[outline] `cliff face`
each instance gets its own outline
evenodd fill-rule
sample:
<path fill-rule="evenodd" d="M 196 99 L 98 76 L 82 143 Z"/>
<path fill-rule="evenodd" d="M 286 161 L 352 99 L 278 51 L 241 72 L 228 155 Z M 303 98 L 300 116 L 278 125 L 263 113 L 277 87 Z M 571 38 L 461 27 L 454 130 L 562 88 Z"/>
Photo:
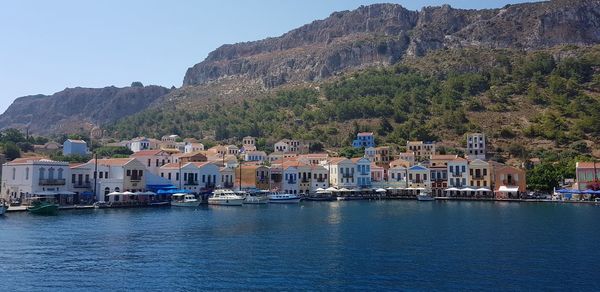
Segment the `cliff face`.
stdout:
<path fill-rule="evenodd" d="M 202 62 L 188 69 L 183 82 L 184 86 L 206 84 L 223 78 L 239 76 L 261 80 L 266 88 L 296 81 L 313 81 L 323 79 L 346 69 L 379 64 L 391 64 L 406 56 L 419 57 L 430 51 L 445 48 L 470 47 L 541 49 L 561 44 L 595 44 L 600 42 L 600 0 L 557 0 L 555 1 L 512 5 L 501 9 L 473 10 L 454 9 L 447 5 L 439 7 L 427 7 L 418 12 L 407 10 L 396 4 L 379 4 L 361 7 L 356 10 L 333 13 L 330 17 L 312 23 L 291 31 L 279 37 L 257 41 L 223 46 L 214 51 Z"/>
<path fill-rule="evenodd" d="M 95 88 L 68 88 L 49 96 L 43 95 L 26 96 L 16 99 L 6 111 L 0 117 L 0 127 L 5 128 L 9 127 L 22 128 L 29 127 L 31 132 L 40 134 L 77 132 L 93 124 L 101 124 L 114 121 L 125 116 L 136 113 L 146 108 L 159 97 L 169 93 L 169 89 L 158 86 L 147 86 L 143 87 L 131 87 L 119 88 L 115 87 Z"/>

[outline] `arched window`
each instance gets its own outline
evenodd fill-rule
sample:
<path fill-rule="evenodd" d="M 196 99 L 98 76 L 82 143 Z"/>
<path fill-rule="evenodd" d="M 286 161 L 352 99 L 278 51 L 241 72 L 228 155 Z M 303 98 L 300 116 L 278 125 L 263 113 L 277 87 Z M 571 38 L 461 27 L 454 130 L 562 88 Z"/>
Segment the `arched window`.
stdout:
<path fill-rule="evenodd" d="M 48 174 L 48 179 L 50 180 L 54 179 L 54 173 L 55 169 L 51 167 L 50 169 L 49 167 Z"/>
<path fill-rule="evenodd" d="M 44 169 L 43 167 L 39 169 L 39 179 L 41 180 L 45 178 L 45 167 Z"/>
<path fill-rule="evenodd" d="M 64 169 L 60 168 L 58 170 L 58 179 L 63 179 L 63 170 Z"/>
<path fill-rule="evenodd" d="M 110 193 L 110 188 L 108 187 L 107 186 L 104 190 L 104 194 L 107 195 Z"/>
<path fill-rule="evenodd" d="M 120 191 L 119 187 L 116 187 L 115 190 L 115 192 L 120 192 Z"/>

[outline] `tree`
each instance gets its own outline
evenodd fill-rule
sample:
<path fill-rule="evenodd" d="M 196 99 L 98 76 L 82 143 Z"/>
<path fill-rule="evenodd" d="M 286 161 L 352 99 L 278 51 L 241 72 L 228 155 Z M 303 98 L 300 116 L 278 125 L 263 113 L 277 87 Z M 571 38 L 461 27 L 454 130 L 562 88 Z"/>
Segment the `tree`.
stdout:
<path fill-rule="evenodd" d="M 322 152 L 324 148 L 323 144 L 320 142 L 314 142 L 310 144 L 309 151 L 312 152 Z"/>
<path fill-rule="evenodd" d="M 133 82 L 131 83 L 131 87 L 144 87 L 143 83 L 138 81 Z"/>
<path fill-rule="evenodd" d="M 6 142 L 4 145 L 4 156 L 5 154 L 7 160 L 13 160 L 21 157 L 21 153 L 19 148 L 15 143 L 11 142 Z"/>
<path fill-rule="evenodd" d="M 393 127 L 390 122 L 386 118 L 382 118 L 380 121 L 378 130 L 377 131 L 380 136 L 386 136 L 391 132 L 392 132 L 394 128 Z"/>
<path fill-rule="evenodd" d="M 528 189 L 538 191 L 543 191 L 548 192 L 559 186 L 559 183 L 561 178 L 558 169 L 551 163 L 542 163 L 527 172 L 527 177 Z"/>

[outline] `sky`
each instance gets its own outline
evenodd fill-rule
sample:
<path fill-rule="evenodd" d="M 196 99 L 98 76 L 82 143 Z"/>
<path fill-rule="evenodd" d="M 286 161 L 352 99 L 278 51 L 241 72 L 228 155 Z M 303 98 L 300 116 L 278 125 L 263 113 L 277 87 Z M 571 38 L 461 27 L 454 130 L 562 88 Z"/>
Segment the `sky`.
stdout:
<path fill-rule="evenodd" d="M 141 81 L 144 85 L 181 86 L 186 69 L 203 60 L 209 52 L 223 44 L 256 40 L 280 35 L 290 30 L 315 20 L 325 18 L 334 11 L 351 10 L 363 5 L 384 2 L 375 0 L 224 0 L 207 1 L 181 0 L 175 1 L 159 0 L 106 0 L 100 1 L 60 0 L 46 1 L 21 0 L 17 1 L 3 1 L 0 5 L 0 112 L 4 112 L 16 97 L 35 94 L 51 94 L 69 87 L 82 87 L 127 86 L 134 81 Z M 526 0 L 412 0 L 387 0 L 413 10 L 419 10 L 425 6 L 448 4 L 454 7 L 467 9 L 496 8 Z"/>

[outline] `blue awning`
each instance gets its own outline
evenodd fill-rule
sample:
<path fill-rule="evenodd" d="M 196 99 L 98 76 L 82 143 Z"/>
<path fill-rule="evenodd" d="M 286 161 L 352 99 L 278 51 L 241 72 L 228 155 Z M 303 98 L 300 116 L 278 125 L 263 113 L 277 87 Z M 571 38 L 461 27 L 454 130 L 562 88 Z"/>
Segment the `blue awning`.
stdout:
<path fill-rule="evenodd" d="M 566 194 L 579 194 L 582 193 L 578 190 L 570 189 L 561 189 L 556 191 L 557 193 Z"/>
<path fill-rule="evenodd" d="M 170 189 L 166 190 L 158 190 L 157 193 L 158 194 L 170 195 L 178 193 L 193 193 L 193 192 L 188 190 L 174 189 Z"/>

